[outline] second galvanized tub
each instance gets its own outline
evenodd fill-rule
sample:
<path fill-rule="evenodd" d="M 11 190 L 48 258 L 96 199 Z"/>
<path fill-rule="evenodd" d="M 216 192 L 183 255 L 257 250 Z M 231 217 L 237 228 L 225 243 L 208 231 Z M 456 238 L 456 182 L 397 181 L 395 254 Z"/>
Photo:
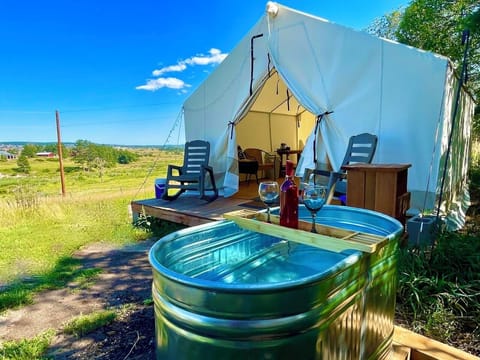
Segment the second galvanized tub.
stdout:
<path fill-rule="evenodd" d="M 153 295 L 155 308 L 157 359 L 385 359 L 390 356 L 393 328 L 396 282 L 396 253 L 399 237 L 403 230 L 402 225 L 394 219 L 372 211 L 347 207 L 325 206 L 318 215 L 318 223 L 389 237 L 388 243 L 376 253 L 369 254 L 356 251 L 332 252 L 242 229 L 233 222 L 227 220 L 186 229 L 171 234 L 158 241 L 150 250 L 150 261 L 153 268 Z M 301 207 L 300 216 L 309 221 L 308 212 Z"/>

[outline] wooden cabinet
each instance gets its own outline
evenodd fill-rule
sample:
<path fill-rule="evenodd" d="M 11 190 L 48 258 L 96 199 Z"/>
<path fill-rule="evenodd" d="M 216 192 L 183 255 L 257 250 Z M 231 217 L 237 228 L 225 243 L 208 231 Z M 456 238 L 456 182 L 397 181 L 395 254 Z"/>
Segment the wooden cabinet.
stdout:
<path fill-rule="evenodd" d="M 405 214 L 409 207 L 410 199 L 410 194 L 407 190 L 408 170 L 411 164 L 352 164 L 341 167 L 347 171 L 347 206 L 358 207 L 377 211 L 393 217 L 405 224 Z"/>

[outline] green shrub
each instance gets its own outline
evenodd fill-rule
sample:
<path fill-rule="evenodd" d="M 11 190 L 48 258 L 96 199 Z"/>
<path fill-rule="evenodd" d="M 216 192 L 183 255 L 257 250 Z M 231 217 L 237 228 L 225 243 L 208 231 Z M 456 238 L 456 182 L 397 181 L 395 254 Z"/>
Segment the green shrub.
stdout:
<path fill-rule="evenodd" d="M 438 243 L 434 249 L 424 250 L 406 248 L 400 250 L 398 267 L 399 275 L 397 294 L 397 316 L 412 319 L 412 325 L 414 329 L 443 342 L 447 342 L 459 328 L 468 331 L 480 331 L 480 243 L 477 237 L 468 234 L 454 233 L 441 233 L 438 238 Z"/>
<path fill-rule="evenodd" d="M 47 350 L 54 335 L 53 329 L 48 331 L 31 339 L 24 339 L 17 341 L 10 341 L 3 343 L 0 347 L 0 358 L 3 359 L 32 360 L 37 359 L 44 359 L 43 355 L 45 354 Z"/>
<path fill-rule="evenodd" d="M 97 329 L 114 321 L 117 315 L 114 310 L 101 310 L 103 311 L 96 312 L 86 315 L 81 315 L 75 318 L 67 323 L 64 328 L 64 333 L 71 334 L 77 337 L 81 337 Z"/>
<path fill-rule="evenodd" d="M 18 208 L 25 210 L 34 210 L 38 207 L 40 200 L 39 196 L 35 188 L 31 186 L 27 185 L 18 185 L 13 189 L 13 193 L 15 198 L 15 203 Z"/>
<path fill-rule="evenodd" d="M 164 220 L 148 215 L 142 213 L 138 217 L 133 224 L 136 228 L 142 229 L 146 231 L 155 236 L 160 237 L 183 228 L 186 226 L 174 223 Z"/>
<path fill-rule="evenodd" d="M 22 154 L 18 157 L 17 162 L 17 167 L 18 165 L 17 171 L 20 173 L 29 174 L 31 170 L 31 168 L 30 164 L 26 155 L 22 152 Z"/>

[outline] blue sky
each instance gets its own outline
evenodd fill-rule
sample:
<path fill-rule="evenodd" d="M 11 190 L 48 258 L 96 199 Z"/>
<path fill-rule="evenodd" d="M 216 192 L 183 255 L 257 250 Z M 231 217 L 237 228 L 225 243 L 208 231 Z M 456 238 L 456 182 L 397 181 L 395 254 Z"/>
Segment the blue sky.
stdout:
<path fill-rule="evenodd" d="M 244 1 L 220 0 L 200 1 L 172 0 L 115 0 L 0 0 L 0 141 L 56 141 L 55 110 L 60 111 L 62 141 L 69 142 L 85 139 L 96 143 L 134 145 L 156 145 L 183 143 L 183 128 L 173 130 L 171 137 L 166 139 L 180 113 L 183 102 L 234 47 L 263 14 L 267 1 L 259 0 Z M 407 4 L 408 0 L 283 0 L 281 4 L 325 18 L 331 21 L 357 29 L 364 29 L 376 18 Z"/>

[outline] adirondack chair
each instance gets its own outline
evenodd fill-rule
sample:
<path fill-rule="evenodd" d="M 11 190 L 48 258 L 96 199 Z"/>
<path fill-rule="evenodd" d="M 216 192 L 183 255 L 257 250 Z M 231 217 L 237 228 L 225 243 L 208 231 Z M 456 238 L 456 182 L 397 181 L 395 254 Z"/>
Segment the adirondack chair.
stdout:
<path fill-rule="evenodd" d="M 357 163 L 371 163 L 375 152 L 378 139 L 376 135 L 365 133 L 364 133 L 350 137 L 348 147 L 341 166 Z M 310 169 L 306 168 L 302 180 L 303 183 L 307 182 L 313 172 L 319 179 L 318 181 L 328 186 L 329 192 L 329 196 L 326 203 L 330 203 L 334 196 L 340 199 L 344 203 L 343 199 L 346 194 L 346 188 L 347 184 L 345 171 L 341 169 L 337 172 L 321 169 Z"/>
<path fill-rule="evenodd" d="M 196 140 L 185 143 L 183 166 L 168 165 L 165 191 L 162 198 L 166 200 L 174 200 L 186 191 L 198 191 L 202 200 L 213 201 L 218 197 L 218 190 L 216 186 L 212 167 L 208 165 L 209 160 L 210 148 L 209 142 L 199 140 Z M 169 196 L 169 189 L 180 189 L 174 194 Z M 213 195 L 206 195 L 206 191 L 213 192 Z M 209 176 L 209 183 L 206 178 L 207 173 Z"/>

